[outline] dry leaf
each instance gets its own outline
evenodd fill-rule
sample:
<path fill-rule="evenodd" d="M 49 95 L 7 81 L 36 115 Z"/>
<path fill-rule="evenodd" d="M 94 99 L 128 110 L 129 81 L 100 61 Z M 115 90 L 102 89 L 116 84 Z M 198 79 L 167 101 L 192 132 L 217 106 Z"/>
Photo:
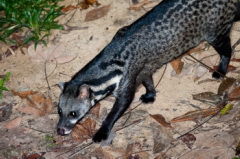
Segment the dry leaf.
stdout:
<path fill-rule="evenodd" d="M 35 108 L 37 109 L 33 109 L 27 108 L 27 107 L 22 109 L 24 113 L 24 111 L 28 114 L 36 115 L 41 116 L 46 114 L 44 113 L 52 113 L 54 109 L 54 106 L 50 97 L 45 97 L 45 95 L 30 90 L 28 91 L 15 92 L 13 89 L 12 92 L 15 95 L 27 100 L 27 102 L 28 106 Z M 37 112 L 34 112 L 35 111 Z"/>
<path fill-rule="evenodd" d="M 142 149 L 143 146 L 139 143 L 130 143 L 132 144 L 128 144 L 126 150 L 124 157 L 126 159 L 145 159 L 149 158 L 149 154 L 143 150 Z"/>
<path fill-rule="evenodd" d="M 95 4 L 97 6 L 101 5 L 100 4 L 98 1 L 94 0 L 84 0 L 78 5 L 81 9 L 85 9 L 89 8 L 89 7 L 94 5 Z"/>
<path fill-rule="evenodd" d="M 19 107 L 18 110 L 18 111 L 28 114 L 36 116 L 44 116 L 46 113 L 41 110 L 40 109 L 28 106 L 21 106 L 23 107 Z"/>
<path fill-rule="evenodd" d="M 30 90 L 24 91 L 16 92 L 13 90 L 10 91 L 14 94 L 12 95 L 19 96 L 19 97 L 24 99 L 31 95 L 38 93 L 37 92 Z"/>
<path fill-rule="evenodd" d="M 236 100 L 240 99 L 240 86 L 237 86 L 234 90 L 233 88 L 233 92 L 232 90 L 228 97 L 228 99 L 229 101 Z"/>
<path fill-rule="evenodd" d="M 188 149 L 192 149 L 192 147 L 195 141 L 196 141 L 196 137 L 192 134 L 186 134 L 180 137 L 180 139 L 190 148 Z"/>
<path fill-rule="evenodd" d="M 67 12 L 71 10 L 77 9 L 78 7 L 70 5 L 69 6 L 62 8 L 61 12 L 62 11 L 63 12 Z"/>
<path fill-rule="evenodd" d="M 201 93 L 200 93 L 192 95 L 194 100 L 198 100 L 202 102 L 206 102 L 216 104 L 220 102 L 221 100 L 222 102 L 222 98 L 221 96 L 216 94 L 212 92 L 203 92 Z"/>
<path fill-rule="evenodd" d="M 98 1 L 95 0 L 85 0 L 85 3 L 92 5 Z"/>
<path fill-rule="evenodd" d="M 230 65 L 228 65 L 227 73 L 228 72 L 232 72 L 236 70 L 237 68 L 237 67 Z M 217 70 L 218 66 L 213 66 L 213 69 L 209 70 L 209 72 L 213 72 L 213 70 Z"/>
<path fill-rule="evenodd" d="M 147 4 L 152 3 L 147 0 L 145 0 L 141 2 L 133 5 L 128 8 L 130 10 L 139 10 L 140 9 Z"/>
<path fill-rule="evenodd" d="M 30 99 L 34 102 L 37 107 L 38 108 L 42 110 L 47 113 L 52 113 L 54 109 L 54 106 L 51 99 L 48 97 L 46 97 L 42 94 L 38 93 L 36 94 L 35 94 L 29 97 L 29 99 Z"/>
<path fill-rule="evenodd" d="M 177 73 L 173 70 L 171 74 L 171 76 L 180 78 L 180 77 L 188 75 L 191 75 L 195 69 L 196 67 L 196 63 L 191 63 L 193 64 L 187 63 L 186 65 L 185 63 L 181 72 L 181 74 L 175 74 Z"/>
<path fill-rule="evenodd" d="M 12 105 L 10 104 L 6 106 L 1 108 L 0 111 L 0 122 L 8 120 L 12 114 Z"/>
<path fill-rule="evenodd" d="M 3 127 L 8 129 L 12 129 L 17 127 L 21 124 L 22 118 L 20 117 L 18 117 L 6 123 Z"/>
<path fill-rule="evenodd" d="M 156 123 L 151 123 L 150 125 L 152 130 L 153 136 L 154 145 L 153 148 L 153 152 L 154 154 L 157 153 L 161 152 L 169 146 L 169 144 L 172 140 L 172 135 L 171 131 L 168 131 L 171 129 L 167 129 Z"/>
<path fill-rule="evenodd" d="M 234 155 L 239 156 L 240 156 L 240 142 L 238 142 L 238 145 L 236 147 L 236 154 Z"/>
<path fill-rule="evenodd" d="M 28 51 L 28 53 L 30 57 L 31 61 L 36 62 L 44 62 L 49 61 L 55 63 L 61 64 L 64 63 L 69 62 L 76 58 L 77 54 L 78 53 L 70 52 L 66 52 L 66 48 L 64 44 L 62 43 L 61 43 L 57 45 L 48 45 L 48 47 L 46 47 L 40 44 L 38 45 L 37 46 L 35 51 L 34 45 L 29 46 Z"/>
<path fill-rule="evenodd" d="M 195 135 L 197 139 L 195 143 L 194 144 L 194 148 L 181 156 L 180 158 L 183 159 L 217 159 L 215 158 L 222 159 L 232 159 L 234 155 L 234 151 L 231 146 L 233 145 L 234 141 L 234 137 L 230 134 L 224 131 L 219 131 L 219 129 L 212 131 L 210 130 L 206 132 L 202 132 L 198 134 Z"/>
<path fill-rule="evenodd" d="M 171 124 L 166 121 L 164 117 L 160 114 L 155 114 L 157 115 L 149 115 L 159 123 L 165 127 L 171 127 Z"/>
<path fill-rule="evenodd" d="M 221 108 L 210 108 L 208 109 L 199 110 L 195 111 L 191 111 L 181 116 L 175 118 L 170 121 L 170 123 L 181 122 L 186 121 L 199 119 L 205 117 L 216 114 L 220 109 Z"/>
<path fill-rule="evenodd" d="M 86 9 L 95 4 L 98 6 L 101 4 L 97 1 L 95 0 L 83 0 L 82 2 L 75 6 L 70 5 L 66 7 L 61 10 L 62 12 L 66 12 L 76 9 L 80 8 L 81 9 Z"/>
<path fill-rule="evenodd" d="M 78 141 L 81 142 L 90 138 L 94 135 L 96 131 L 95 126 L 96 128 L 96 122 L 90 118 L 89 117 L 85 119 L 82 123 L 78 123 L 73 129 L 72 134 L 73 139 Z"/>
<path fill-rule="evenodd" d="M 183 68 L 184 63 L 180 60 L 183 58 L 179 57 L 181 58 L 178 58 L 174 60 L 173 60 L 170 62 L 172 66 L 176 73 L 176 74 L 180 74 Z"/>
<path fill-rule="evenodd" d="M 91 11 L 90 11 L 86 14 L 85 21 L 86 22 L 96 20 L 103 17 L 104 16 L 108 13 L 110 9 L 110 5 L 106 5 L 108 6 L 99 7 L 101 8 L 94 9 Z"/>
<path fill-rule="evenodd" d="M 208 72 L 208 70 L 205 66 L 199 65 L 198 65 L 195 72 L 194 78 L 194 82 L 198 80 L 204 75 Z"/>
<path fill-rule="evenodd" d="M 236 81 L 236 79 L 234 78 L 227 78 L 223 79 L 223 80 L 219 86 L 218 90 L 218 94 L 221 95 L 223 95 Z"/>
<path fill-rule="evenodd" d="M 99 117 L 100 107 L 101 106 L 100 103 L 97 103 L 90 111 L 90 113 L 96 117 L 97 119 Z"/>
<path fill-rule="evenodd" d="M 27 159 L 41 159 L 42 157 L 43 156 L 37 153 L 31 155 L 27 155 L 27 154 L 22 156 L 22 158 Z"/>
<path fill-rule="evenodd" d="M 231 58 L 231 61 L 236 62 L 240 62 L 240 59 L 233 58 L 232 60 Z"/>

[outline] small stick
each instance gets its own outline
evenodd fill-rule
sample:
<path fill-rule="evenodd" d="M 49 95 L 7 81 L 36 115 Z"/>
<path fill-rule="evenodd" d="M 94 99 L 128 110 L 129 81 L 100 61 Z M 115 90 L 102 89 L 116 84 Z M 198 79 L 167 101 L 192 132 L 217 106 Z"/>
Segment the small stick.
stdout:
<path fill-rule="evenodd" d="M 220 103 L 220 105 L 221 109 L 220 109 L 214 114 L 204 121 L 199 124 L 195 127 L 187 132 L 183 134 L 176 138 L 179 139 L 185 135 L 188 134 L 193 131 L 197 129 L 204 124 L 210 120 L 214 117 L 219 114 L 219 112 L 223 109 L 226 104 L 226 99 Z"/>
<path fill-rule="evenodd" d="M 188 57 L 189 56 L 204 66 L 208 69 L 214 72 L 216 72 L 224 78 L 230 79 L 228 78 L 230 77 L 228 77 L 225 75 L 224 75 L 218 71 L 216 70 L 215 70 L 209 66 L 205 64 L 199 60 L 197 59 L 193 56 L 187 52 Z"/>

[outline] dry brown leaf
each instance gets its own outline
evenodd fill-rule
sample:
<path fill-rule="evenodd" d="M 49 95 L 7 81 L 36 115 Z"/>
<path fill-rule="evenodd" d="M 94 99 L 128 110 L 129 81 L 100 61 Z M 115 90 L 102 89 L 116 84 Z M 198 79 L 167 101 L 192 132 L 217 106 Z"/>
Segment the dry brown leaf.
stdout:
<path fill-rule="evenodd" d="M 232 72 L 236 70 L 238 68 L 232 65 L 228 65 L 227 73 L 228 72 Z M 213 69 L 209 70 L 209 72 L 213 72 L 213 70 L 217 70 L 218 66 L 217 64 L 217 66 L 213 66 Z"/>
<path fill-rule="evenodd" d="M 88 4 L 93 5 L 96 3 L 99 3 L 95 0 L 84 0 L 84 3 Z"/>
<path fill-rule="evenodd" d="M 128 8 L 130 10 L 139 10 L 144 6 L 147 4 L 152 3 L 147 0 L 144 0 L 144 1 L 133 5 Z"/>
<path fill-rule="evenodd" d="M 179 57 L 181 58 L 178 58 L 174 60 L 173 60 L 170 62 L 172 67 L 173 67 L 174 71 L 175 69 L 176 74 L 180 74 L 183 68 L 184 63 L 180 60 L 183 58 Z"/>
<path fill-rule="evenodd" d="M 239 156 L 240 156 L 240 143 L 239 141 L 236 147 L 236 151 L 235 149 L 236 152 L 236 155 Z"/>
<path fill-rule="evenodd" d="M 27 104 L 31 107 L 36 108 L 36 113 L 34 113 L 34 110 L 25 110 L 27 111 L 26 113 L 34 115 L 39 114 L 41 116 L 45 114 L 46 113 L 52 113 L 54 109 L 54 106 L 50 97 L 45 97 L 45 95 L 30 90 L 28 91 L 15 92 L 13 89 L 12 92 L 15 95 L 27 100 Z"/>
<path fill-rule="evenodd" d="M 192 149 L 192 147 L 196 140 L 196 137 L 192 134 L 186 134 L 180 137 L 180 139 L 187 145 L 189 149 Z"/>
<path fill-rule="evenodd" d="M 52 113 L 54 109 L 54 106 L 51 99 L 48 97 L 46 97 L 42 94 L 38 93 L 36 94 L 35 94 L 29 97 L 34 102 L 37 107 L 38 108 L 42 110 L 47 113 Z"/>
<path fill-rule="evenodd" d="M 149 158 L 149 154 L 146 152 L 142 150 L 142 145 L 139 143 L 130 143 L 132 144 L 128 144 L 126 150 L 124 157 L 126 159 L 143 159 L 147 158 L 145 159 Z"/>
<path fill-rule="evenodd" d="M 98 1 L 94 0 L 84 0 L 78 5 L 76 5 L 82 9 L 88 9 L 89 7 L 94 5 L 95 4 L 97 6 L 101 5 L 100 4 Z"/>
<path fill-rule="evenodd" d="M 153 149 L 153 151 L 154 155 L 155 153 L 159 153 L 165 150 L 169 145 L 169 144 L 172 140 L 172 131 L 169 131 L 172 129 L 167 129 L 160 125 L 154 122 L 155 123 L 150 123 L 150 124 L 152 131 L 154 144 Z"/>
<path fill-rule="evenodd" d="M 78 9 L 86 9 L 95 4 L 96 4 L 97 6 L 101 4 L 97 1 L 95 0 L 83 0 L 82 2 L 75 6 L 70 5 L 66 7 L 65 7 L 60 11 L 65 12 L 66 12 L 76 9 L 80 8 Z"/>
<path fill-rule="evenodd" d="M 97 103 L 90 111 L 90 113 L 96 117 L 97 119 L 99 117 L 100 109 L 100 105 L 101 107 L 100 103 Z"/>
<path fill-rule="evenodd" d="M 108 150 L 101 147 L 96 149 L 95 148 L 94 153 L 93 151 L 91 155 L 92 157 L 90 158 L 98 158 L 101 159 L 99 158 L 106 159 L 111 159 L 115 158 L 113 154 L 116 152 L 112 151 L 108 151 Z"/>
<path fill-rule="evenodd" d="M 190 50 L 180 57 L 176 59 L 171 61 L 171 64 L 173 68 L 176 73 L 176 74 L 180 74 L 182 72 L 184 64 L 181 60 L 183 56 L 197 52 L 202 51 L 204 50 L 206 46 L 205 46 L 206 44 L 204 43 L 202 43 L 200 44 L 196 47 Z M 194 75 L 196 76 L 195 79 L 195 80 L 199 79 L 199 75 L 201 77 L 203 73 L 201 72 L 198 73 L 197 71 L 198 74 Z"/>
<path fill-rule="evenodd" d="M 70 5 L 61 9 L 62 12 L 67 12 L 71 10 L 77 9 L 78 7 Z"/>
<path fill-rule="evenodd" d="M 28 106 L 21 106 L 23 107 L 19 107 L 18 110 L 18 111 L 28 114 L 36 116 L 44 116 L 46 113 L 41 110 L 40 109 Z"/>
<path fill-rule="evenodd" d="M 190 151 L 189 151 L 180 157 L 182 159 L 217 159 L 215 158 L 222 159 L 232 159 L 234 155 L 234 151 L 231 147 L 235 141 L 233 140 L 235 140 L 232 134 L 230 134 L 227 132 L 223 131 L 219 131 L 219 129 L 215 130 L 210 130 L 206 132 L 202 132 L 195 135 L 197 139 L 195 143 L 194 144 L 194 148 Z"/>
<path fill-rule="evenodd" d="M 110 9 L 110 5 L 106 5 L 108 6 L 105 6 L 98 8 L 92 10 L 87 13 L 85 18 L 85 22 L 96 20 L 103 17 L 104 16 L 108 13 Z"/>
<path fill-rule="evenodd" d="M 12 129 L 17 127 L 21 124 L 22 118 L 20 117 L 18 117 L 6 123 L 3 127 L 8 129 Z"/>
<path fill-rule="evenodd" d="M 192 96 L 194 100 L 198 100 L 202 102 L 204 102 L 216 104 L 220 102 L 221 100 L 222 102 L 222 97 L 219 95 L 212 92 L 203 92 L 201 93 L 200 93 L 192 95 Z"/>
<path fill-rule="evenodd" d="M 233 92 L 232 90 L 228 97 L 228 99 L 229 101 L 236 100 L 240 99 L 240 86 L 237 86 L 234 90 L 233 88 Z"/>
<path fill-rule="evenodd" d="M 14 94 L 12 95 L 18 96 L 22 98 L 26 98 L 31 95 L 38 93 L 37 92 L 30 90 L 24 91 L 16 92 L 13 90 L 10 91 Z"/>
<path fill-rule="evenodd" d="M 223 80 L 219 86 L 218 90 L 218 94 L 221 95 L 223 95 L 236 81 L 236 79 L 234 78 L 227 78 L 223 79 Z"/>
<path fill-rule="evenodd" d="M 89 117 L 85 119 L 82 123 L 78 123 L 73 129 L 72 134 L 73 139 L 78 141 L 81 142 L 90 138 L 94 135 L 96 131 L 95 126 L 96 128 L 96 122 L 90 118 Z"/>
<path fill-rule="evenodd" d="M 240 59 L 233 58 L 232 60 L 231 58 L 231 61 L 236 62 L 240 62 Z"/>
<path fill-rule="evenodd" d="M 170 123 L 181 122 L 185 121 L 194 120 L 205 117 L 215 114 L 221 109 L 219 108 L 210 108 L 208 109 L 199 110 L 195 111 L 191 111 L 181 116 L 175 118 L 170 121 Z"/>
<path fill-rule="evenodd" d="M 164 117 L 160 114 L 152 115 L 151 114 L 149 115 L 159 123 L 165 127 L 171 127 L 171 124 L 166 121 Z"/>
<path fill-rule="evenodd" d="M 0 122 L 6 121 L 7 120 L 11 117 L 12 113 L 12 105 L 10 104 L 8 105 L 7 105 L 4 107 L 0 108 Z"/>

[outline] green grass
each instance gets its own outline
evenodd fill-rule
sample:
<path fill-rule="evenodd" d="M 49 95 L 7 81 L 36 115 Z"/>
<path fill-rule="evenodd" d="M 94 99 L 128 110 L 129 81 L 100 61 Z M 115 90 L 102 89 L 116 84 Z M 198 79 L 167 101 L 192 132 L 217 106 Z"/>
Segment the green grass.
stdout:
<path fill-rule="evenodd" d="M 52 29 L 62 29 L 62 26 L 57 23 L 56 18 L 60 16 L 62 7 L 58 6 L 58 2 L 62 0 L 0 0 L 0 40 L 6 43 L 8 42 L 17 43 L 11 37 L 12 33 L 24 32 L 25 34 L 23 41 L 23 46 L 31 41 L 35 43 L 35 48 L 38 43 L 42 43 L 46 45 L 46 40 L 49 35 Z"/>
<path fill-rule="evenodd" d="M 11 72 L 9 72 L 5 75 L 6 76 L 1 79 L 0 80 L 0 99 L 2 99 L 2 92 L 5 91 L 9 91 L 5 86 L 4 88 L 4 83 L 9 81 L 10 73 Z"/>

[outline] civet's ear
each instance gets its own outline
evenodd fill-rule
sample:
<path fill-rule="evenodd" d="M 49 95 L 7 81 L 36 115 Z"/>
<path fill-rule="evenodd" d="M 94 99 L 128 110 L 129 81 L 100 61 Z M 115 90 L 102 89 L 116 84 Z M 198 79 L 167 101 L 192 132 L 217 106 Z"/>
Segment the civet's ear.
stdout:
<path fill-rule="evenodd" d="M 65 85 L 65 82 L 58 82 L 58 85 L 61 90 L 63 90 Z"/>
<path fill-rule="evenodd" d="M 90 87 L 89 86 L 84 84 L 85 85 L 81 85 L 79 88 L 79 93 L 78 98 L 81 99 L 86 99 L 90 97 Z"/>

